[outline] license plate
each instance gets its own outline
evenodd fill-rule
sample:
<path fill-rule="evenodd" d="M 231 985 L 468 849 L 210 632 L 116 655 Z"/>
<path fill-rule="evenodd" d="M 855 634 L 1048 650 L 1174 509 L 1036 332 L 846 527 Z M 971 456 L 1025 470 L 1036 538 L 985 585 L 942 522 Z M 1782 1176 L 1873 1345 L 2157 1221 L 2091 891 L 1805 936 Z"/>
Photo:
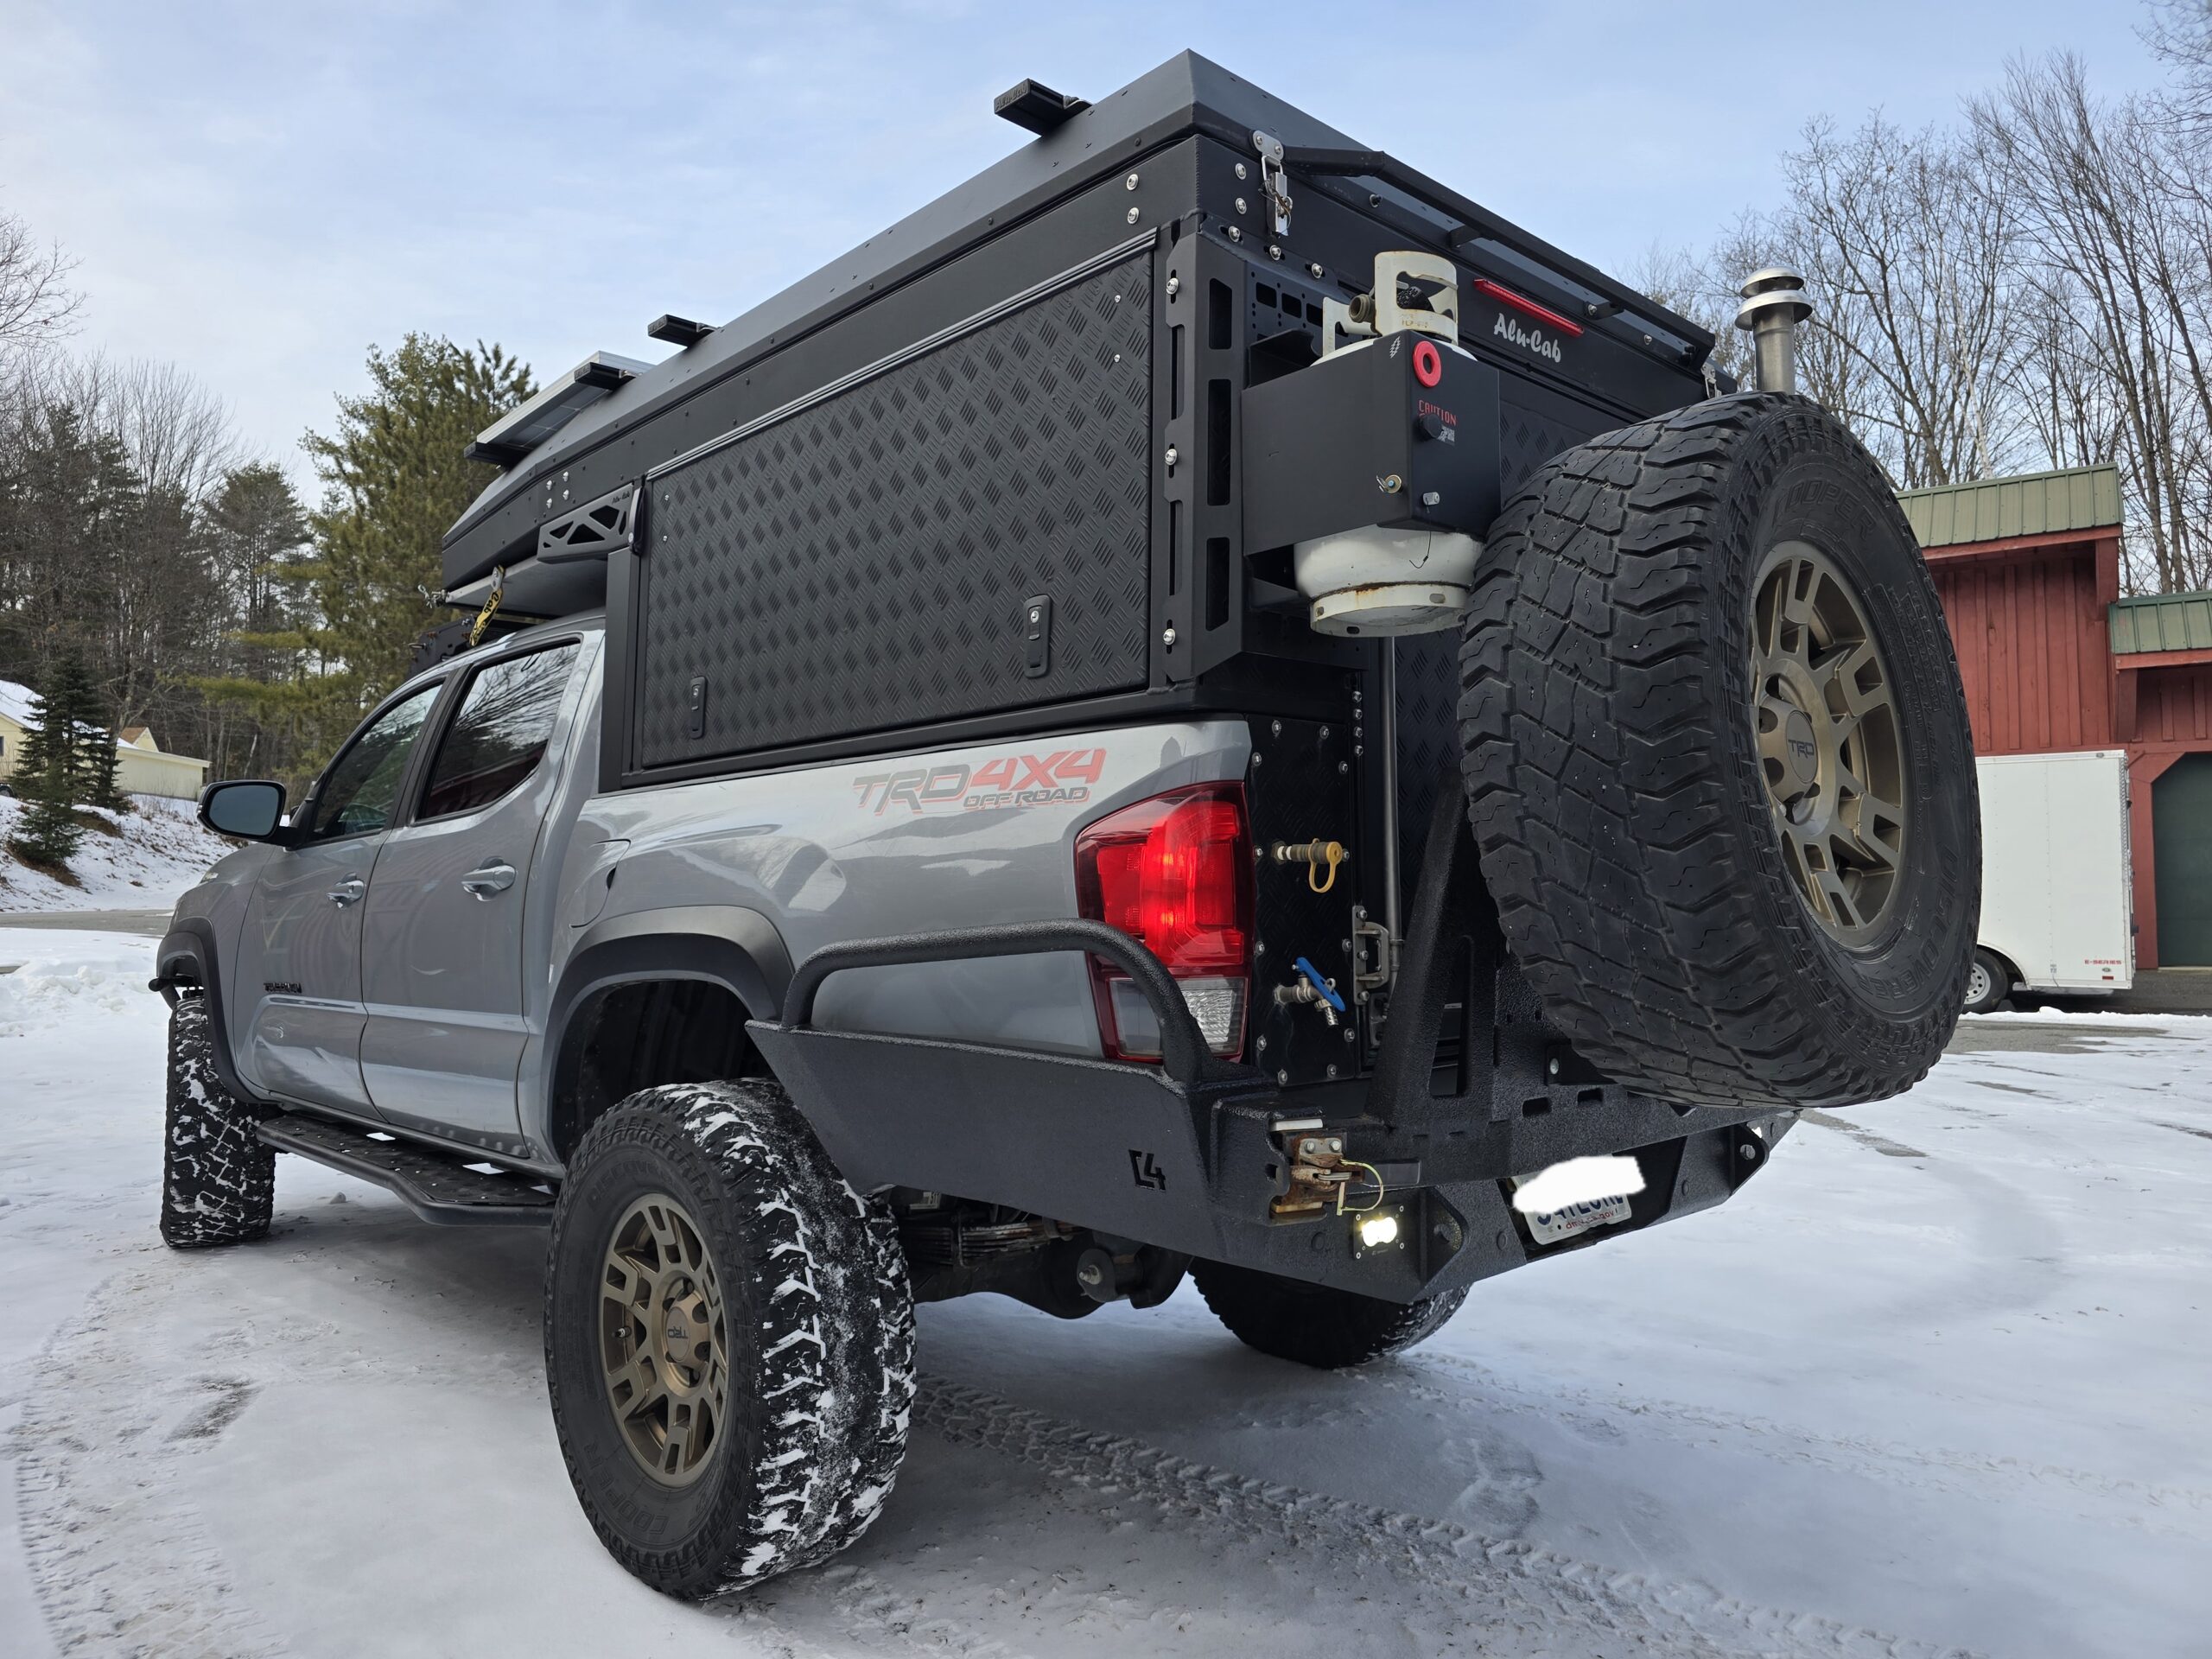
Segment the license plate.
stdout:
<path fill-rule="evenodd" d="M 1580 1202 L 1551 1212 L 1528 1214 L 1525 1217 L 1535 1242 L 1543 1245 L 1574 1236 L 1598 1228 L 1618 1224 L 1630 1219 L 1630 1200 L 1626 1195 Z"/>

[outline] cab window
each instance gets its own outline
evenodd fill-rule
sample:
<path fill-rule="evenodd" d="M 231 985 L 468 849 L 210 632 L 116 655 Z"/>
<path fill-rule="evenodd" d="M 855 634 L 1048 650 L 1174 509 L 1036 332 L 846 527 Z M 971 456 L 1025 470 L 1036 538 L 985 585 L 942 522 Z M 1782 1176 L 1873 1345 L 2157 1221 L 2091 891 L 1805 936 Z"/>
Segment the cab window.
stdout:
<path fill-rule="evenodd" d="M 411 752 L 434 703 L 439 686 L 435 681 L 383 710 L 365 727 L 339 759 L 323 782 L 308 840 L 318 842 L 382 832 L 392 821 Z"/>
<path fill-rule="evenodd" d="M 474 811 L 501 799 L 529 777 L 543 760 L 580 645 L 573 642 L 488 664 L 474 674 L 464 697 L 441 739 L 426 784 L 417 819 L 444 817 Z"/>

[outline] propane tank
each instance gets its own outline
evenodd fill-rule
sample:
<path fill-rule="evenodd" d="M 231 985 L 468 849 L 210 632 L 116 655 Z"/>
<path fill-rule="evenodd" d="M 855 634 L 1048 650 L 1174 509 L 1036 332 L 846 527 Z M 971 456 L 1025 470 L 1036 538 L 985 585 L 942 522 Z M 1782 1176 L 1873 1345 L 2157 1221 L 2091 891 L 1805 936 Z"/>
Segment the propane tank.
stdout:
<path fill-rule="evenodd" d="M 1299 591 L 1311 600 L 1310 625 L 1319 633 L 1363 637 L 1408 635 L 1447 629 L 1458 624 L 1467 605 L 1480 543 L 1465 533 L 1370 526 L 1294 544 L 1294 575 Z"/>
<path fill-rule="evenodd" d="M 1294 585 L 1311 602 L 1310 624 L 1317 632 L 1341 636 L 1387 637 L 1439 631 L 1457 626 L 1467 605 L 1480 543 L 1468 534 L 1441 529 L 1368 525 L 1294 543 Z M 1413 350 L 1429 353 L 1440 378 L 1442 352 L 1474 360 L 1459 344 L 1458 269 L 1449 258 L 1418 251 L 1388 251 L 1375 256 L 1373 289 L 1349 303 L 1325 300 L 1322 353 L 1325 359 L 1375 349 L 1382 337 L 1399 336 L 1389 350 L 1398 350 L 1408 334 L 1424 336 Z M 1376 480 L 1377 491 L 1394 496 L 1411 486 L 1394 474 Z"/>

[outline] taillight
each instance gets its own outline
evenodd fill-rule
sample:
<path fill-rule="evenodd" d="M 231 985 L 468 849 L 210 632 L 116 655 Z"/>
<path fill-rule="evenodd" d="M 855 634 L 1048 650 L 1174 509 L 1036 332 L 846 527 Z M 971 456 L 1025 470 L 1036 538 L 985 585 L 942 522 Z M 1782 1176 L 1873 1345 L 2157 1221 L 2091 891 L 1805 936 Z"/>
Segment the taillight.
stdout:
<path fill-rule="evenodd" d="M 1133 805 L 1091 824 L 1078 837 L 1075 852 L 1081 913 L 1125 931 L 1158 957 L 1178 982 L 1207 1045 L 1219 1056 L 1240 1052 L 1249 993 L 1252 911 L 1252 855 L 1241 785 L 1224 783 L 1178 790 Z M 1118 969 L 1094 957 L 1090 966 L 1104 1051 L 1111 1058 L 1158 1058 L 1162 1049 L 1158 1024 L 1141 993 Z"/>

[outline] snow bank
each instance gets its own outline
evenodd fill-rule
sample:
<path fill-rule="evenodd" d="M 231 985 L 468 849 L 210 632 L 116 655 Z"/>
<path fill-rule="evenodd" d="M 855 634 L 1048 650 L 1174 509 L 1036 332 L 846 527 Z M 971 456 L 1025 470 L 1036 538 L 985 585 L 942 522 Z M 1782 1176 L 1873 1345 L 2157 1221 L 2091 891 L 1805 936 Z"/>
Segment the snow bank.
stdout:
<path fill-rule="evenodd" d="M 92 909 L 159 909 L 170 907 L 232 844 L 198 824 L 194 803 L 156 797 L 134 796 L 135 811 L 112 817 L 121 830 L 118 836 L 88 830 L 70 866 L 82 885 L 73 887 L 22 865 L 3 849 L 26 806 L 21 800 L 0 796 L 0 912 Z"/>
<path fill-rule="evenodd" d="M 156 1003 L 146 987 L 152 972 L 151 942 L 126 935 L 90 932 L 64 936 L 60 943 L 51 932 L 0 928 L 0 961 L 21 963 L 14 971 L 0 975 L 0 1039 L 22 1036 L 72 1019 L 105 1016 L 138 1016 Z"/>

